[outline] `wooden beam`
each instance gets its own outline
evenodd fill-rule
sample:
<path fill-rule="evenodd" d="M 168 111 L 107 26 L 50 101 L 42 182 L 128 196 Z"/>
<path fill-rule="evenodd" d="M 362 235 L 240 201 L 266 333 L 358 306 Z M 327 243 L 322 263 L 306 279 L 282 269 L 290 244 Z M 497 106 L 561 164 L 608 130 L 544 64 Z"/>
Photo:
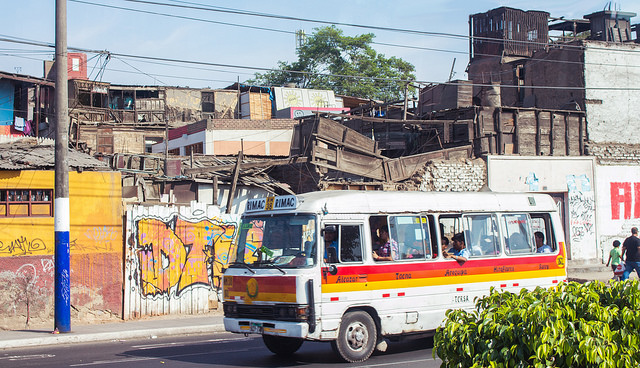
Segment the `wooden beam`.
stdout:
<path fill-rule="evenodd" d="M 584 127 L 586 119 L 583 115 L 580 115 L 579 118 L 579 143 L 578 141 L 579 147 L 579 153 L 580 155 L 584 155 Z"/>
<path fill-rule="evenodd" d="M 535 143 L 536 155 L 540 155 L 541 149 L 541 127 L 540 116 L 540 112 L 538 109 L 535 113 L 536 126 Z"/>
<path fill-rule="evenodd" d="M 519 113 L 518 109 L 517 110 L 513 112 L 514 130 L 514 154 L 519 154 L 520 152 L 520 129 L 518 121 Z"/>
<path fill-rule="evenodd" d="M 278 159 L 256 162 L 240 163 L 240 169 L 261 168 L 265 167 L 283 165 L 301 163 L 308 162 L 308 157 L 290 157 L 285 159 Z M 220 171 L 226 170 L 230 170 L 234 169 L 237 164 L 229 164 L 210 166 L 196 168 L 184 169 L 185 174 L 197 174 Z"/>
<path fill-rule="evenodd" d="M 555 115 L 553 111 L 550 111 L 550 129 L 549 134 L 550 150 L 549 155 L 553 156 L 554 154 L 554 115 Z"/>
<path fill-rule="evenodd" d="M 570 116 L 571 115 L 567 114 L 564 116 L 565 132 L 565 152 L 567 156 L 570 156 L 570 128 L 569 130 L 570 124 Z"/>
<path fill-rule="evenodd" d="M 231 208 L 235 194 L 236 187 L 240 169 L 240 165 L 242 161 L 243 157 L 243 153 L 244 152 L 240 151 L 238 153 L 238 157 L 235 168 L 228 199 L 227 204 L 226 213 L 229 214 L 231 213 Z"/>
<path fill-rule="evenodd" d="M 218 205 L 218 178 L 217 176 L 213 176 L 213 194 L 212 198 L 213 198 L 212 204 L 214 205 Z"/>
<path fill-rule="evenodd" d="M 494 118 L 496 121 L 496 129 L 497 135 L 496 150 L 497 154 L 502 155 L 504 154 L 504 141 L 502 121 L 501 117 L 502 109 L 498 106 L 494 111 Z"/>

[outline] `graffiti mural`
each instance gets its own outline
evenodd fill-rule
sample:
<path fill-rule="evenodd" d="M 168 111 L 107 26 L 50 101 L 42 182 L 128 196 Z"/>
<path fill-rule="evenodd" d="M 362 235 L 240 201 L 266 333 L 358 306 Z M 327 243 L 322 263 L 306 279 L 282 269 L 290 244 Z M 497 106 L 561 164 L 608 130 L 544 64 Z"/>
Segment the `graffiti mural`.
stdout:
<path fill-rule="evenodd" d="M 596 244 L 595 215 L 595 196 L 591 186 L 590 180 L 584 175 L 575 176 L 573 175 L 567 175 L 569 221 L 570 225 L 569 232 L 573 256 L 578 259 L 591 259 L 597 256 Z"/>
<path fill-rule="evenodd" d="M 217 294 L 220 283 L 222 268 L 228 261 L 228 256 L 237 227 L 238 215 L 220 214 L 218 207 L 202 205 L 194 202 L 193 207 L 143 207 L 135 206 L 127 211 L 127 234 L 128 244 L 126 257 L 125 282 L 128 286 L 125 295 L 125 317 L 148 314 L 195 313 L 208 310 L 211 298 L 217 300 Z"/>

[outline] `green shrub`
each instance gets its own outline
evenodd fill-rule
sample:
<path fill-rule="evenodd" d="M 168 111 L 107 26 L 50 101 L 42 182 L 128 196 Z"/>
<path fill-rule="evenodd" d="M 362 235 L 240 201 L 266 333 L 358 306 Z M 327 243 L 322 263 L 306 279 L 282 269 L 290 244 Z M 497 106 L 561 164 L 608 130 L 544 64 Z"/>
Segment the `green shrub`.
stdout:
<path fill-rule="evenodd" d="M 640 293 L 638 281 L 614 282 L 610 287 L 599 281 L 583 284 L 572 282 L 548 289 L 538 288 L 532 291 L 523 290 L 517 294 L 492 290 L 489 296 L 477 300 L 475 311 L 449 310 L 443 326 L 438 329 L 434 338 L 433 355 L 443 360 L 442 367 L 640 367 Z"/>

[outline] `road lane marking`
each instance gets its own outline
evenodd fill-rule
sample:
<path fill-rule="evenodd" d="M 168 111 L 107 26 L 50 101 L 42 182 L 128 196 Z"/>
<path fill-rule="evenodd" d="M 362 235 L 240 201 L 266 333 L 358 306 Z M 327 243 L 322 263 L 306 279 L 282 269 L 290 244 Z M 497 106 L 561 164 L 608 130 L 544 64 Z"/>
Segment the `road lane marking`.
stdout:
<path fill-rule="evenodd" d="M 430 361 L 434 361 L 434 359 L 420 359 L 416 360 L 404 361 L 394 362 L 366 365 L 355 367 L 358 368 L 381 367 L 388 366 L 406 366 L 409 364 L 424 362 Z"/>
<path fill-rule="evenodd" d="M 144 350 L 162 347 L 179 346 L 185 346 L 202 343 L 209 343 L 214 342 L 221 343 L 242 341 L 251 340 L 251 338 L 240 337 L 242 338 L 232 338 L 212 339 L 195 341 L 185 342 L 180 342 L 160 343 L 156 344 L 134 345 L 130 347 L 139 350 Z"/>
<path fill-rule="evenodd" d="M 131 357 L 133 358 L 120 359 L 116 360 L 106 360 L 83 363 L 74 364 L 70 365 L 70 367 L 81 366 L 86 366 L 104 364 L 114 364 L 126 362 L 139 361 L 158 359 L 160 358 L 155 357 L 147 357 L 135 358 Z"/>
<path fill-rule="evenodd" d="M 53 354 L 37 354 L 33 355 L 17 355 L 0 357 L 0 360 L 6 360 L 15 361 L 22 360 L 37 359 L 41 359 L 55 357 L 55 355 Z"/>
<path fill-rule="evenodd" d="M 70 367 L 89 366 L 93 365 L 112 364 L 116 364 L 135 361 L 156 360 L 169 359 L 201 355 L 211 355 L 213 352 L 200 352 L 198 353 L 182 354 L 161 356 L 157 357 L 141 357 L 137 358 L 133 357 L 129 358 L 113 360 L 106 360 L 90 362 L 85 363 L 81 363 L 70 365 Z M 225 351 L 215 352 L 215 354 L 225 353 L 240 352 L 252 351 L 254 349 L 237 349 L 235 350 L 229 350 Z"/>

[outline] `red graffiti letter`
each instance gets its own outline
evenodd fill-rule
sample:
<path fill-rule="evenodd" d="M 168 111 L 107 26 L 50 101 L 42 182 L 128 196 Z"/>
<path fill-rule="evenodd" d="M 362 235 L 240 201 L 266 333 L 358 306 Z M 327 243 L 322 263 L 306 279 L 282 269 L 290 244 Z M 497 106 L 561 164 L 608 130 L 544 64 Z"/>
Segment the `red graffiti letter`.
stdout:
<path fill-rule="evenodd" d="M 632 200 L 631 183 L 628 182 L 624 183 L 620 183 L 610 182 L 611 205 L 612 215 L 612 220 L 616 220 L 620 219 L 620 205 L 623 204 L 624 206 L 624 219 L 631 219 L 631 206 Z"/>

